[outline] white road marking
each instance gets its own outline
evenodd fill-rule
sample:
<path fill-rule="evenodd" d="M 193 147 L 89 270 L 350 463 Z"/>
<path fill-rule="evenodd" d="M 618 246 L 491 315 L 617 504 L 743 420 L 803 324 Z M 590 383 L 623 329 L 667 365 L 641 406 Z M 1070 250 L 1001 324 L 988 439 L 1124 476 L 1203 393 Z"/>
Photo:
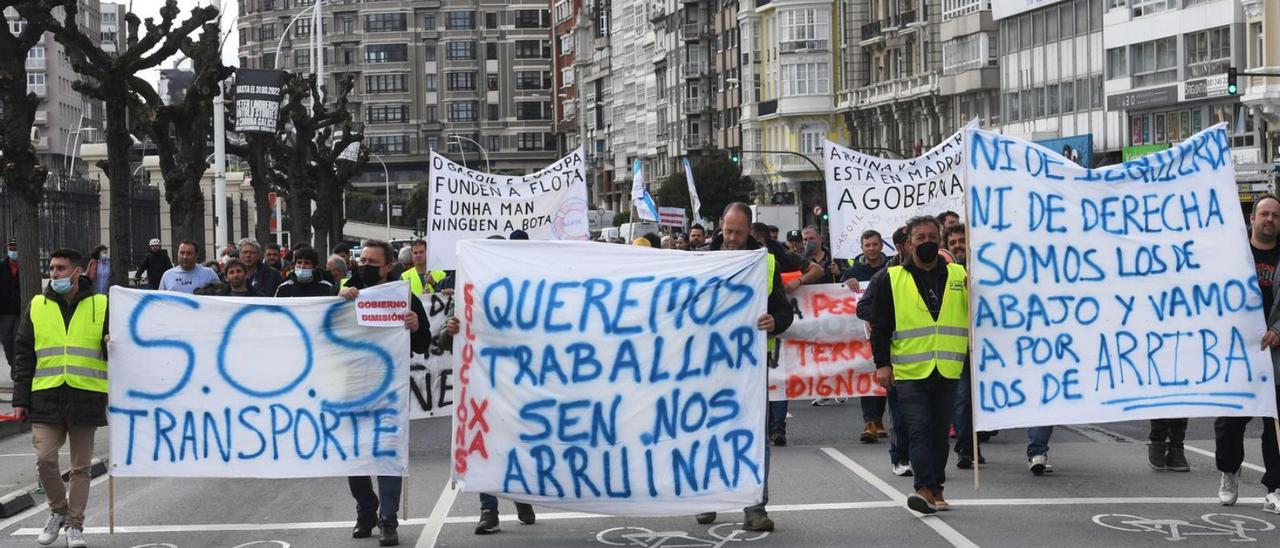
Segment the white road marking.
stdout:
<path fill-rule="evenodd" d="M 448 516 L 450 510 L 459 492 L 452 479 L 448 479 L 429 516 L 424 522 L 425 526 L 418 539 L 415 548 L 434 548 Z"/>
<path fill-rule="evenodd" d="M 877 476 L 842 453 L 831 447 L 825 447 L 820 450 L 829 457 L 854 473 L 890 498 L 899 506 L 905 508 L 906 495 L 902 493 Z M 914 516 L 921 520 L 921 522 L 930 527 L 952 545 L 958 548 L 978 548 L 978 545 L 940 519 L 935 515 L 923 515 L 907 510 Z"/>
<path fill-rule="evenodd" d="M 1107 434 L 1108 435 L 1134 443 L 1146 443 L 1139 440 L 1135 439 L 1114 431 L 1095 425 L 1088 425 L 1093 429 Z M 1184 442 L 1184 449 L 1210 458 L 1216 458 L 1215 452 L 1195 447 Z M 1242 462 L 1242 467 L 1259 472 L 1265 473 L 1265 467 L 1247 462 Z"/>
<path fill-rule="evenodd" d="M 47 509 L 48 505 L 47 501 L 39 504 L 17 515 L 11 517 L 0 523 L 0 532 Z M 110 474 L 103 474 L 94 479 L 90 483 L 90 488 L 108 480 Z"/>

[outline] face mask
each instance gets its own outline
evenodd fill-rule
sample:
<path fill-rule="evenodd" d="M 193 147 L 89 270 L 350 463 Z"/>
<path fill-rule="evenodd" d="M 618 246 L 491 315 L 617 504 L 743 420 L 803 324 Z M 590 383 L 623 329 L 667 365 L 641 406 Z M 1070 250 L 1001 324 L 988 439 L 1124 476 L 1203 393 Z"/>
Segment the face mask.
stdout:
<path fill-rule="evenodd" d="M 939 244 L 935 242 L 925 242 L 916 246 L 914 252 L 917 259 L 923 263 L 930 263 L 937 259 L 939 252 Z"/>
<path fill-rule="evenodd" d="M 805 254 L 810 256 L 817 252 L 818 247 L 815 242 L 806 242 L 804 246 Z"/>
<path fill-rule="evenodd" d="M 101 254 L 99 260 L 102 261 L 109 261 L 110 259 L 110 255 L 106 253 L 102 253 L 104 254 Z"/>
<path fill-rule="evenodd" d="M 307 283 L 311 281 L 313 277 L 313 269 L 307 268 L 295 268 L 294 271 L 299 282 Z"/>
<path fill-rule="evenodd" d="M 364 285 L 368 287 L 376 285 L 382 281 L 381 268 L 382 267 L 370 265 L 361 265 L 357 271 L 357 275 Z"/>
<path fill-rule="evenodd" d="M 8 251 L 8 256 L 10 260 L 17 260 L 18 258 L 18 252 L 13 250 L 9 250 L 11 251 Z"/>
<path fill-rule="evenodd" d="M 71 289 L 73 284 L 72 277 L 52 279 L 50 282 L 50 287 L 59 294 L 67 294 Z"/>

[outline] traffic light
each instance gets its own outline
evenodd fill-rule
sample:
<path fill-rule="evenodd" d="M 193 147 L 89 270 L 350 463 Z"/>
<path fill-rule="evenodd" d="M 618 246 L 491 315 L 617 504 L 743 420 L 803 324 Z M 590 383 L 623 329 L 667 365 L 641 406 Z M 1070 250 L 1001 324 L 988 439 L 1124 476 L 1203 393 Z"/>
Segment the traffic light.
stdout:
<path fill-rule="evenodd" d="M 1237 95 L 1239 91 L 1237 81 L 1237 68 L 1233 66 L 1228 68 L 1226 89 L 1229 95 Z"/>
<path fill-rule="evenodd" d="M 740 163 L 741 159 L 739 154 L 735 152 L 731 154 L 731 159 L 732 163 L 736 165 L 740 165 Z"/>
<path fill-rule="evenodd" d="M 422 218 L 417 218 L 415 225 L 415 236 L 425 236 L 425 230 L 426 222 L 425 224 L 426 219 Z"/>

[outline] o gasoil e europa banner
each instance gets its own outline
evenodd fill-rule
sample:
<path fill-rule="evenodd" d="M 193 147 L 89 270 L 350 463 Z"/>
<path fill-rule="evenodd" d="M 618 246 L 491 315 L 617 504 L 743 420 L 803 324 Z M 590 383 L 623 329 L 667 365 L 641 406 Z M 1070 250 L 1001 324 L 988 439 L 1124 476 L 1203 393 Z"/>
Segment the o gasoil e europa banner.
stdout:
<path fill-rule="evenodd" d="M 1227 137 L 1222 124 L 1199 133 L 1175 147 L 1118 165 L 1086 170 L 1045 147 L 978 129 L 966 130 L 966 166 L 969 188 L 971 321 L 974 327 L 971 358 L 975 379 L 975 428 L 986 430 L 1042 425 L 1206 416 L 1276 416 L 1275 381 L 1270 354 L 1259 349 L 1265 326 L 1263 303 L 1241 211 Z"/>
<path fill-rule="evenodd" d="M 113 475 L 152 477 L 235 477 L 280 478 L 362 475 L 404 475 L 408 459 L 409 335 L 405 327 L 364 327 L 357 325 L 355 303 L 336 298 L 271 299 L 191 296 L 172 292 L 140 291 L 116 286 L 110 292 L 110 378 L 111 462 Z M 406 297 L 409 293 L 405 281 L 375 288 Z"/>
<path fill-rule="evenodd" d="M 920 215 L 936 215 L 945 211 L 962 212 L 964 191 L 962 157 L 962 132 L 957 132 L 920 157 L 900 160 L 875 157 L 824 140 L 823 153 L 828 212 L 830 217 L 832 255 L 841 259 L 855 259 L 861 252 L 860 234 L 867 229 L 874 229 L 885 235 L 885 248 L 892 250 L 892 244 L 887 236 L 911 218 Z"/>
<path fill-rule="evenodd" d="M 430 157 L 430 183 L 427 227 L 428 263 L 434 269 L 456 269 L 456 243 L 462 240 L 486 238 L 495 235 L 507 236 L 515 230 L 525 230 L 531 240 L 590 240 L 587 197 L 586 162 L 582 147 L 540 171 L 526 176 L 494 175 L 466 168 L 433 151 Z"/>
<path fill-rule="evenodd" d="M 518 501 L 611 515 L 680 515 L 747 506 L 761 501 L 765 470 L 766 336 L 755 325 L 766 309 L 765 251 L 684 252 L 582 242 L 462 241 L 456 306 L 463 330 L 455 339 L 453 476 L 466 492 L 489 493 Z"/>

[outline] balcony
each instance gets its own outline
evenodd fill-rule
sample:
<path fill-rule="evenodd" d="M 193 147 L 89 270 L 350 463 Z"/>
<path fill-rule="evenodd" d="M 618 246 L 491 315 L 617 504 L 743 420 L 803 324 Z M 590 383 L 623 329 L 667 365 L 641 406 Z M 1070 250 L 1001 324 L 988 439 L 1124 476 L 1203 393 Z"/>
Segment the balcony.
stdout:
<path fill-rule="evenodd" d="M 905 26 L 910 25 L 917 22 L 917 10 L 911 9 L 900 13 L 899 18 L 899 24 Z"/>
<path fill-rule="evenodd" d="M 656 22 L 661 20 L 667 16 L 666 8 L 665 5 L 658 5 L 651 11 L 650 18 L 650 22 Z"/>
<path fill-rule="evenodd" d="M 696 23 L 686 23 L 681 26 L 681 30 L 680 32 L 682 40 L 687 41 L 698 41 L 709 35 L 709 28 L 707 25 Z"/>
<path fill-rule="evenodd" d="M 35 113 L 34 122 L 35 125 L 47 125 L 48 121 L 48 115 L 47 111 L 43 110 L 39 110 Z"/>
<path fill-rule="evenodd" d="M 683 100 L 683 109 L 686 114 L 691 115 L 697 115 L 706 110 L 707 106 L 706 98 L 701 96 L 697 97 L 688 97 Z"/>
<path fill-rule="evenodd" d="M 37 97 L 42 98 L 47 98 L 47 89 L 46 85 L 42 84 L 37 85 L 29 84 L 28 83 L 27 88 L 28 93 L 34 93 Z"/>
<path fill-rule="evenodd" d="M 34 58 L 28 57 L 25 61 L 25 68 L 28 70 L 45 70 L 45 57 Z"/>
<path fill-rule="evenodd" d="M 861 40 L 865 42 L 881 38 L 882 27 L 880 22 L 876 21 L 862 25 L 861 30 Z"/>
<path fill-rule="evenodd" d="M 686 62 L 681 65 L 680 68 L 681 77 L 687 79 L 697 79 L 706 76 L 708 72 L 706 62 Z"/>
<path fill-rule="evenodd" d="M 684 135 L 683 142 L 684 148 L 690 150 L 707 148 L 709 145 L 709 140 L 705 135 L 697 134 Z"/>
<path fill-rule="evenodd" d="M 783 172 L 813 172 L 813 163 L 799 156 L 789 154 L 774 156 L 770 162 L 770 168 Z M 819 153 L 805 156 L 816 162 L 819 167 L 823 166 L 823 156 Z"/>
<path fill-rule="evenodd" d="M 939 76 L 937 72 L 929 72 L 874 84 L 847 92 L 842 93 L 839 107 L 856 109 L 872 107 L 934 94 L 939 91 Z"/>

